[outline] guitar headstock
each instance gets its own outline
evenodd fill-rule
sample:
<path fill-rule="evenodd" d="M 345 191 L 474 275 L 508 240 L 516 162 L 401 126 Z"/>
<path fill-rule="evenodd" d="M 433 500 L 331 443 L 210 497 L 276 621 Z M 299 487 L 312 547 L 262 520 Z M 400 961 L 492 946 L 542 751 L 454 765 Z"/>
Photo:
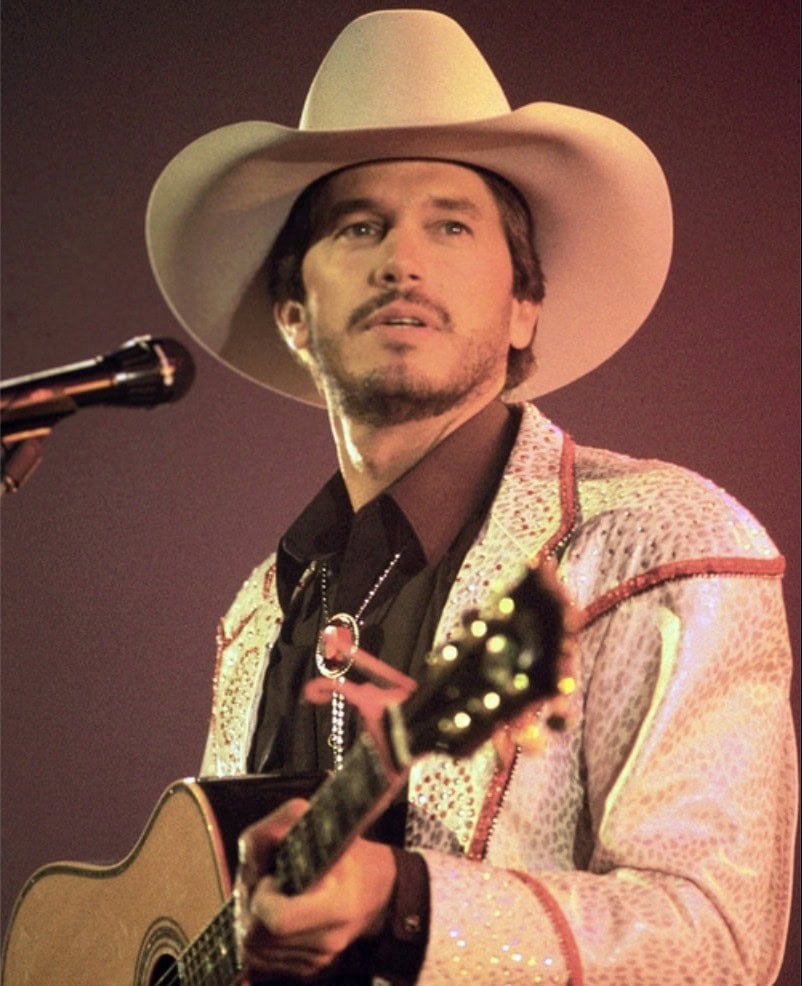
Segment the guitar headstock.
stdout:
<path fill-rule="evenodd" d="M 492 734 L 497 725 L 514 719 L 535 702 L 570 693 L 575 683 L 569 663 L 570 649 L 566 599 L 551 568 L 527 567 L 520 580 L 508 591 L 498 586 L 491 604 L 480 611 L 470 611 L 463 615 L 463 632 L 429 656 L 428 670 L 415 693 L 403 704 L 408 746 L 413 757 L 434 750 L 460 756 L 469 754 Z"/>

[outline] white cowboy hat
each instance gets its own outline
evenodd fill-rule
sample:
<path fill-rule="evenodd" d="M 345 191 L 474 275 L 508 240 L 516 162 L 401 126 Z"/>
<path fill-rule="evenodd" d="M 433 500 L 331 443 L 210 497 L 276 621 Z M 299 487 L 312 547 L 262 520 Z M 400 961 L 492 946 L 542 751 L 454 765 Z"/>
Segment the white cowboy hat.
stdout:
<path fill-rule="evenodd" d="M 440 13 L 417 10 L 389 10 L 364 15 L 345 27 L 325 57 L 309 90 L 298 130 L 267 122 L 244 122 L 220 128 L 194 141 L 169 163 L 152 190 L 146 221 L 147 245 L 156 280 L 176 317 L 198 342 L 242 374 L 284 395 L 319 405 L 323 403 L 307 371 L 290 355 L 275 325 L 262 265 L 297 196 L 315 179 L 341 168 L 368 161 L 398 158 L 430 158 L 481 166 L 508 178 L 527 199 L 535 219 L 537 248 L 546 278 L 546 294 L 535 342 L 537 369 L 507 398 L 526 399 L 555 390 L 599 366 L 635 333 L 651 310 L 665 282 L 673 239 L 670 199 L 662 169 L 645 144 L 625 127 L 599 114 L 541 101 L 513 111 L 486 61 L 460 25 Z"/>

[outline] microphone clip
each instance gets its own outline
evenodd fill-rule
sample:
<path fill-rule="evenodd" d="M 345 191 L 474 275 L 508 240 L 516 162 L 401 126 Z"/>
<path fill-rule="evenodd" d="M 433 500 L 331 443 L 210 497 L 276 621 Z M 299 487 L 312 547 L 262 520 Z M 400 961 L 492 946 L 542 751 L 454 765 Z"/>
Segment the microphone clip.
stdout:
<path fill-rule="evenodd" d="M 43 435 L 28 438 L 7 446 L 4 441 L 2 446 L 0 496 L 10 492 L 17 492 L 20 488 L 29 478 L 42 461 L 42 448 L 44 441 Z"/>

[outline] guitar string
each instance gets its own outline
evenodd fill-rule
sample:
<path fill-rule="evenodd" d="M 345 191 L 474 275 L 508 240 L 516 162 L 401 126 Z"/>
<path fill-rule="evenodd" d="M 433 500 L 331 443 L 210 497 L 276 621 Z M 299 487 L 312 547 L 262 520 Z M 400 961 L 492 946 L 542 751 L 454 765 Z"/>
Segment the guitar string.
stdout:
<path fill-rule="evenodd" d="M 234 903 L 230 898 L 206 928 L 182 951 L 175 963 L 153 986 L 201 986 L 213 983 L 228 986 L 232 979 L 218 979 L 220 970 L 235 977 L 238 971 L 234 933 Z M 353 778 L 360 781 L 359 787 L 351 793 L 359 796 L 356 802 L 363 809 L 386 790 L 386 775 L 368 737 L 363 735 L 352 749 L 349 761 Z M 284 846 L 288 855 L 288 864 L 294 872 L 292 861 L 296 859 L 297 851 L 305 849 L 308 861 L 314 871 L 319 871 L 322 865 L 327 865 L 332 855 L 328 838 L 325 846 L 320 845 L 318 831 L 311 822 L 311 816 L 309 812 L 299 820 L 300 828 L 294 826 L 285 837 Z M 335 808 L 338 802 L 334 789 L 322 788 L 318 795 L 318 804 L 325 806 L 324 816 L 337 815 Z M 294 874 L 301 882 L 300 890 L 309 884 L 309 871 L 303 866 L 303 872 Z M 342 832 L 333 841 L 342 845 Z M 317 846 L 317 852 L 311 853 L 311 845 Z M 364 815 L 364 810 L 359 810 L 359 815 Z"/>
<path fill-rule="evenodd" d="M 204 938 L 219 918 L 225 919 L 228 909 L 232 910 L 231 922 L 233 927 L 233 907 L 229 902 L 206 929 L 177 956 L 175 963 L 153 986 L 181 986 L 182 978 L 188 986 L 192 986 L 196 970 L 204 974 L 209 971 L 208 956 L 203 954 Z M 344 750 L 343 722 L 344 718 L 344 697 L 335 691 L 332 695 L 332 735 L 335 771 L 343 770 Z M 361 617 L 378 591 L 390 574 L 402 555 L 400 550 L 393 557 L 374 583 L 352 619 L 357 634 L 353 645 L 358 647 L 358 636 Z M 343 613 L 330 617 L 328 611 L 327 586 L 327 567 L 324 563 L 321 573 L 322 614 L 324 627 Z M 319 667 L 328 677 L 341 678 L 349 668 L 334 673 L 321 667 L 322 653 L 318 644 L 316 656 Z M 215 949 L 211 954 L 216 957 L 212 963 L 212 971 L 221 962 L 230 960 L 223 943 L 223 950 Z M 184 973 L 192 976 L 193 980 L 186 980 Z"/>
<path fill-rule="evenodd" d="M 214 972 L 217 983 L 218 966 L 226 962 L 233 977 L 239 972 L 233 930 L 234 915 L 233 900 L 229 899 L 207 927 L 175 958 L 175 962 L 152 986 L 162 986 L 203 986 L 203 982 L 210 983 L 209 975 Z M 215 930 L 219 925 L 222 929 L 222 935 L 215 936 Z M 212 940 L 212 945 L 204 944 L 204 938 Z M 202 975 L 204 979 L 196 979 L 197 972 Z M 222 986 L 226 986 L 231 980 L 223 981 Z M 213 946 L 215 940 L 219 943 L 220 947 Z M 184 972 L 190 977 L 186 979 Z"/>
<path fill-rule="evenodd" d="M 234 901 L 229 899 L 213 919 L 200 933 L 175 959 L 174 963 L 152 986 L 201 986 L 212 983 L 227 986 L 233 979 L 218 979 L 219 970 L 236 976 L 238 969 L 234 931 Z M 286 860 L 293 874 L 293 880 L 300 879 L 303 884 L 297 889 L 304 889 L 309 882 L 309 874 L 305 866 L 302 873 L 296 873 L 293 861 L 297 862 L 298 851 L 306 849 L 306 857 L 315 871 L 331 857 L 331 846 L 320 846 L 319 834 L 313 823 L 312 814 L 307 812 L 286 835 L 283 843 Z M 375 782 L 374 772 L 376 765 L 371 758 L 366 737 L 361 737 L 352 749 L 350 759 L 352 767 L 358 767 L 357 776 L 369 782 L 362 794 L 373 800 L 381 791 L 371 789 L 371 782 Z M 324 788 L 319 793 L 319 803 L 326 807 L 325 815 L 337 814 L 335 793 Z M 313 855 L 309 846 L 315 846 L 317 850 Z"/>
<path fill-rule="evenodd" d="M 503 667 L 505 678 L 511 683 L 513 672 L 527 670 L 528 687 L 506 703 L 490 721 L 497 723 L 507 720 L 516 712 L 527 705 L 560 694 L 570 694 L 567 686 L 574 686 L 573 667 L 561 649 L 564 640 L 561 613 L 558 599 L 554 595 L 547 599 L 553 611 L 540 614 L 543 619 L 535 626 L 518 623 L 518 632 L 505 634 L 510 646 L 510 667 Z M 212 938 L 215 925 L 229 934 L 229 948 L 224 942 L 212 955 L 212 961 L 205 968 L 215 970 L 224 963 L 228 966 L 234 961 L 233 975 L 238 974 L 235 944 L 233 940 L 234 923 L 233 919 L 234 903 L 228 900 L 209 926 L 177 956 L 169 956 L 176 962 L 150 986 L 170 986 L 183 981 L 181 963 L 183 956 L 190 963 L 204 940 Z M 517 604 L 511 608 L 522 610 L 527 606 L 534 611 L 538 610 L 537 600 L 530 600 L 533 591 L 529 586 L 535 575 L 531 570 L 508 601 Z M 498 686 L 496 678 L 499 669 L 494 661 L 495 672 L 492 681 L 489 676 L 482 679 L 482 687 Z M 530 674 L 533 654 L 536 662 L 543 665 L 540 676 Z M 453 641 L 448 646 L 455 649 L 459 660 L 452 670 L 452 674 L 460 664 L 465 665 L 465 654 L 460 655 Z M 506 622 L 510 622 L 510 610 L 500 610 Z M 542 623 L 554 632 L 544 636 Z M 440 680 L 437 691 L 445 692 L 445 683 Z M 472 654 L 476 653 L 477 641 L 471 639 Z M 467 639 L 464 635 L 456 640 L 461 643 Z M 434 749 L 433 744 L 424 749 Z M 459 745 L 454 752 L 458 755 Z M 449 738 L 441 734 L 441 739 Z"/>

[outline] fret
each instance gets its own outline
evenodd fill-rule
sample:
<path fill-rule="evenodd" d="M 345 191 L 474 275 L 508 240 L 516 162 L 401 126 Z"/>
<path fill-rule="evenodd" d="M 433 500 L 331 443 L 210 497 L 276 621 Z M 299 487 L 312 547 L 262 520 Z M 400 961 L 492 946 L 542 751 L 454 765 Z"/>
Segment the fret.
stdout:
<path fill-rule="evenodd" d="M 219 930 L 218 943 L 220 958 L 220 967 L 224 977 L 222 981 L 227 986 L 240 970 L 240 966 L 237 955 L 235 931 L 234 926 L 234 907 L 233 900 L 229 900 L 215 920 Z"/>
<path fill-rule="evenodd" d="M 313 821 L 315 836 L 315 841 L 319 854 L 320 861 L 329 857 L 342 839 L 343 835 L 342 827 L 335 813 L 329 810 L 321 810 L 314 814 Z"/>
<path fill-rule="evenodd" d="M 229 900 L 211 922 L 191 944 L 184 950 L 177 963 L 178 982 L 183 986 L 231 986 L 239 970 L 234 930 L 234 901 Z M 161 981 L 165 985 L 173 982 L 173 978 Z"/>
<path fill-rule="evenodd" d="M 391 785 L 377 749 L 369 735 L 364 734 L 360 741 L 353 746 L 354 769 L 350 771 L 344 783 L 357 820 L 361 819 L 373 805 Z"/>
<path fill-rule="evenodd" d="M 309 809 L 294 825 L 278 848 L 274 865 L 274 876 L 280 889 L 287 894 L 301 893 L 342 853 L 347 836 L 359 826 L 378 800 L 390 787 L 390 781 L 384 769 L 378 750 L 369 735 L 363 734 L 348 753 L 341 771 L 330 777 L 312 797 Z"/>

